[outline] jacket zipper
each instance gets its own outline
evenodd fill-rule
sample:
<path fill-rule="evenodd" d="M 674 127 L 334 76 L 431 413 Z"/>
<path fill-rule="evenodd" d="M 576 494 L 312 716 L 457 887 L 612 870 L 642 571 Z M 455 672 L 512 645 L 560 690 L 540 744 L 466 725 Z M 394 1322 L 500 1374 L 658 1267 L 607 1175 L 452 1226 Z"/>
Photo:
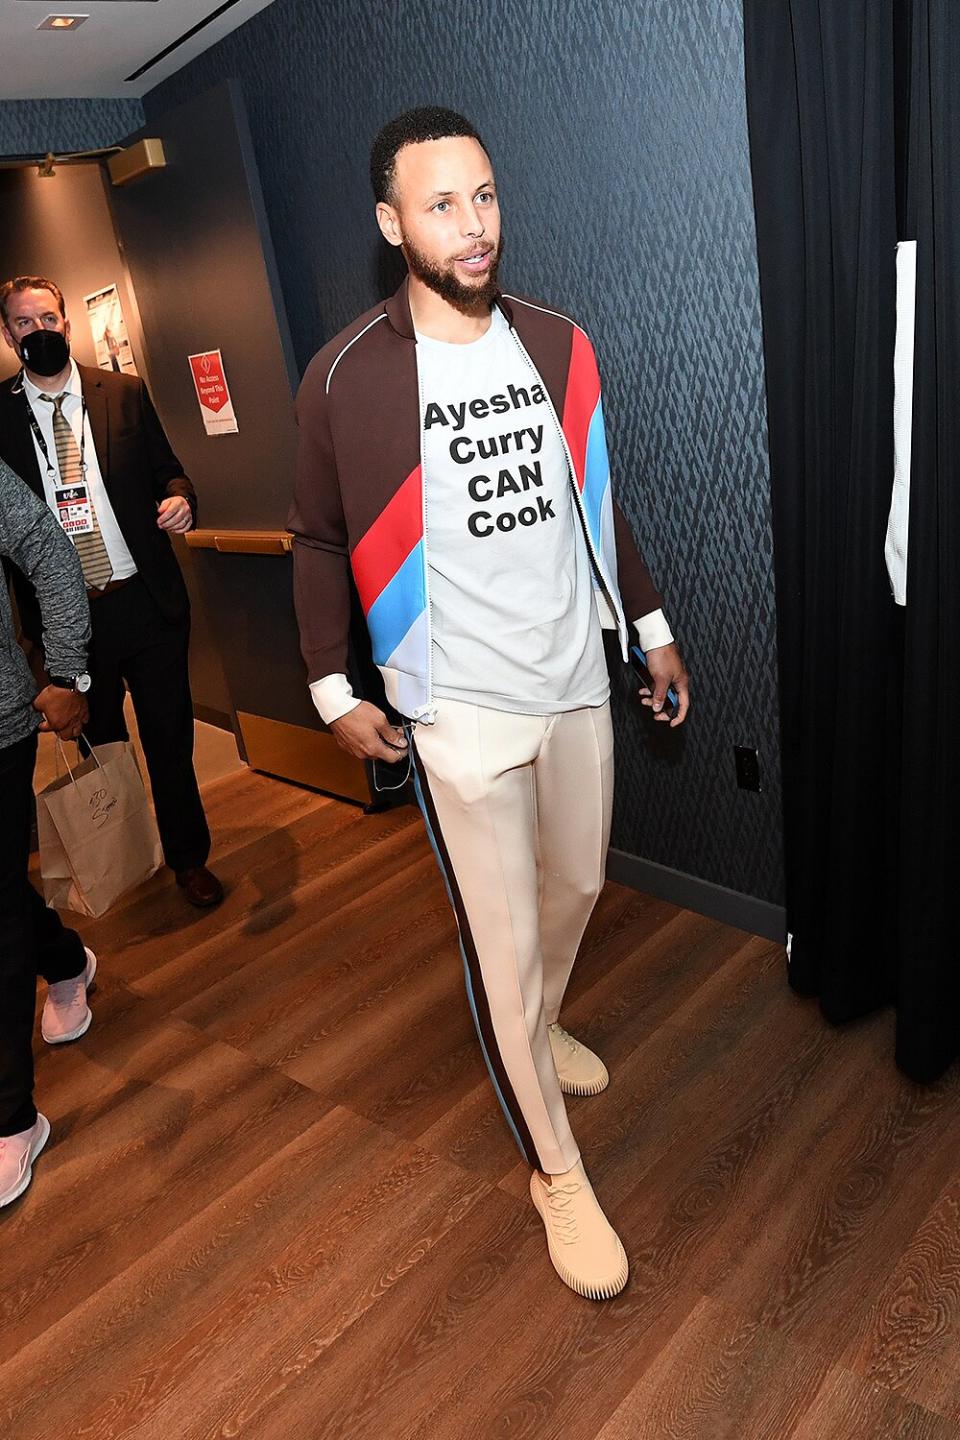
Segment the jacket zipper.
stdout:
<path fill-rule="evenodd" d="M 415 348 L 415 360 L 417 372 L 419 413 L 418 417 L 421 478 L 421 491 L 425 604 L 427 619 L 427 646 L 426 703 L 416 708 L 411 718 L 426 724 L 433 724 L 436 718 L 436 707 L 433 702 L 433 655 L 432 642 L 433 626 L 429 574 L 429 557 L 427 527 L 427 478 L 424 460 L 424 401 L 422 375 L 419 364 L 419 358 Z"/>
<path fill-rule="evenodd" d="M 617 623 L 621 645 L 626 660 L 626 638 L 629 632 L 621 604 L 613 594 L 605 576 L 601 559 L 592 538 L 576 476 L 575 469 L 567 440 L 548 389 L 525 348 L 515 328 L 511 325 L 510 332 L 526 363 L 543 389 L 549 410 L 564 450 L 568 467 L 568 478 L 580 519 L 583 533 L 594 569 Z"/>

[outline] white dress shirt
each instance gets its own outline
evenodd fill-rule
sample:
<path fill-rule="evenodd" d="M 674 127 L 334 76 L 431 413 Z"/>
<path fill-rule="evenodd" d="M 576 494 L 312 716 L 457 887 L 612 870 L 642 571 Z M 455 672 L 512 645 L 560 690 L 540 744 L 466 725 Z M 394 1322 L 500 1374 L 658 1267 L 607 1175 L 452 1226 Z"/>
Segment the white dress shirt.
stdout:
<path fill-rule="evenodd" d="M 81 378 L 76 363 L 71 361 L 70 377 L 64 389 L 68 396 L 61 409 L 69 424 L 86 463 L 85 478 L 112 569 L 113 580 L 128 579 L 136 573 L 136 565 L 121 532 L 103 480 L 88 413 L 85 420 L 85 440 L 80 436 L 83 411 Z M 54 406 L 40 398 L 43 394 L 55 394 L 51 388 L 39 388 L 24 374 L 23 387 L 48 451 L 49 465 L 35 434 L 31 430 L 37 461 L 43 481 L 45 498 L 58 519 L 55 490 L 61 484 L 53 426 Z"/>

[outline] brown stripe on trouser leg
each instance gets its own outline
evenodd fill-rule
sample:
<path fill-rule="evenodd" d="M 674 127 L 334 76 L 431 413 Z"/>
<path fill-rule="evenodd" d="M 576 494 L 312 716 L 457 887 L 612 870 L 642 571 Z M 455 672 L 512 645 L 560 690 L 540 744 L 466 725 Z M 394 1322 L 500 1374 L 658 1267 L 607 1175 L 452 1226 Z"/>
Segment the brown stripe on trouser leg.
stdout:
<path fill-rule="evenodd" d="M 442 860 L 459 906 L 468 979 L 473 985 L 476 1021 L 502 1104 L 524 1151 L 523 1129 L 530 1135 L 535 1156 L 526 1156 L 548 1173 L 563 1173 L 579 1159 L 555 1072 L 544 1010 L 544 972 L 540 928 L 541 885 L 538 810 L 545 805 L 552 818 L 565 802 L 571 856 L 547 887 L 571 887 L 577 894 L 572 907 L 579 914 L 603 864 L 597 850 L 606 835 L 603 824 L 579 825 L 578 811 L 603 816 L 603 803 L 594 803 L 593 791 L 603 789 L 597 732 L 588 711 L 549 717 L 516 715 L 442 699 L 435 725 L 417 727 L 415 746 L 427 817 L 443 844 Z M 572 733 L 562 748 L 565 765 L 545 765 L 541 783 L 536 770 L 563 727 Z M 562 958 L 564 980 L 569 971 L 565 952 Z M 556 851 L 551 832 L 547 851 Z M 555 787 L 559 799 L 543 789 Z"/>
<path fill-rule="evenodd" d="M 487 1066 L 502 1108 L 523 1156 L 531 1166 L 542 1166 L 522 1112 L 503 1065 L 493 1027 L 475 944 L 455 872 L 448 853 L 434 803 L 426 768 L 421 761 L 414 741 L 415 786 L 430 837 L 457 920 L 469 1002 Z"/>

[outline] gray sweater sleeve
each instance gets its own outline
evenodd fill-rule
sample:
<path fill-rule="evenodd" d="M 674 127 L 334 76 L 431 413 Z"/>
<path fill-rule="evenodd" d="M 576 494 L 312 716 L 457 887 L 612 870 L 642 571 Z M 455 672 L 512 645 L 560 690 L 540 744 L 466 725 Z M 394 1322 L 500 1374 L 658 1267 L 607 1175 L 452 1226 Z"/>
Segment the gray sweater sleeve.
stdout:
<path fill-rule="evenodd" d="M 90 633 L 89 606 L 81 566 L 74 547 L 50 509 L 4 463 L 0 461 L 0 554 L 11 559 L 33 585 L 42 614 L 45 661 L 49 673 L 66 676 L 76 675 L 85 671 Z"/>

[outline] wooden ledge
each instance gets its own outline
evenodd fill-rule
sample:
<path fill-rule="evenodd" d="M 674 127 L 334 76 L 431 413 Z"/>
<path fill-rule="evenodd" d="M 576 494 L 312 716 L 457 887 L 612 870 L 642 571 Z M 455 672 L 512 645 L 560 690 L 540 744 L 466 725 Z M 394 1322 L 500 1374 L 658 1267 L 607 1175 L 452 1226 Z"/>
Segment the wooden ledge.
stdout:
<path fill-rule="evenodd" d="M 264 554 L 283 554 L 291 551 L 294 537 L 289 531 L 271 530 L 232 530 L 194 529 L 186 533 L 184 538 L 190 548 L 214 550 L 221 553 Z"/>

